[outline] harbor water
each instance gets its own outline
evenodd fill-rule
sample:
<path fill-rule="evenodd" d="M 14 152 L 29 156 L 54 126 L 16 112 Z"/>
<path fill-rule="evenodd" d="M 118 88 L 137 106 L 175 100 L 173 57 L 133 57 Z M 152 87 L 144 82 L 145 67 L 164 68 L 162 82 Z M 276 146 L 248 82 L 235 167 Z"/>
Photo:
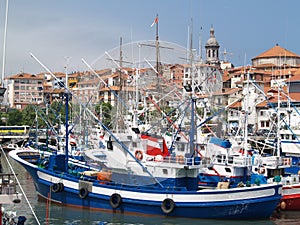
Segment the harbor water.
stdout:
<path fill-rule="evenodd" d="M 27 219 L 25 223 L 27 225 L 43 224 L 48 225 L 127 225 L 193 225 L 197 224 L 206 225 L 263 225 L 272 225 L 276 224 L 285 225 L 293 225 L 300 224 L 300 212 L 282 212 L 279 214 L 275 214 L 272 218 L 265 220 L 250 220 L 246 221 L 228 220 L 211 220 L 197 219 L 175 218 L 170 218 L 161 216 L 147 215 L 126 214 L 100 211 L 93 211 L 85 209 L 81 209 L 62 206 L 53 203 L 49 204 L 44 200 L 38 199 L 32 179 L 22 166 L 10 159 L 9 161 L 14 170 L 22 187 L 22 188 L 26 195 L 19 204 L 11 205 L 4 205 L 4 209 L 15 211 L 18 216 L 25 216 Z M 2 165 L 4 172 L 10 173 L 11 172 L 7 162 L 3 155 L 1 158 Z M 27 197 L 28 203 L 26 200 Z"/>

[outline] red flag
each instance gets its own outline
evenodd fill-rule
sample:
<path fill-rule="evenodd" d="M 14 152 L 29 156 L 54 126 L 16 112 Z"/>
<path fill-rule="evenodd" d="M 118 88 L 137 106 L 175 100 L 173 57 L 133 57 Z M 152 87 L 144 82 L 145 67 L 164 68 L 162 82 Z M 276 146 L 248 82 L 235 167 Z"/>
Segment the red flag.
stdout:
<path fill-rule="evenodd" d="M 169 155 L 169 153 L 165 140 L 161 137 L 156 137 L 145 134 L 142 134 L 141 137 L 142 139 L 147 140 L 147 148 L 146 153 L 153 156 L 160 155 L 164 156 L 164 157 Z"/>
<path fill-rule="evenodd" d="M 156 16 L 156 17 L 151 25 L 152 28 L 155 24 L 159 23 L 158 22 L 158 16 Z"/>

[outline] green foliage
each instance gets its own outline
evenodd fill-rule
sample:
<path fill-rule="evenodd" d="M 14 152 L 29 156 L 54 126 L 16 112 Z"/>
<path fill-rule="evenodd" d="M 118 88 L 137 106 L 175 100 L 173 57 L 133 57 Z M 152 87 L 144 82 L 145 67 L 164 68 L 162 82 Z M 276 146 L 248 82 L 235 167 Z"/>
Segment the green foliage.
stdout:
<path fill-rule="evenodd" d="M 54 102 L 47 108 L 44 106 L 28 105 L 25 109 L 21 110 L 13 109 L 7 109 L 7 112 L 0 112 L 0 125 L 5 125 L 9 126 L 14 125 L 26 125 L 35 127 L 36 125 L 40 128 L 46 128 L 46 123 L 54 125 L 57 124 L 65 123 L 65 104 L 58 102 Z M 71 106 L 68 108 L 71 109 Z"/>
<path fill-rule="evenodd" d="M 60 102 L 54 101 L 50 106 L 48 110 L 48 120 L 51 121 L 52 124 L 58 124 L 65 123 L 65 106 L 63 102 Z M 68 108 L 71 109 L 71 107 Z"/>
<path fill-rule="evenodd" d="M 23 125 L 27 125 L 31 126 L 32 124 L 36 119 L 36 111 L 35 106 L 31 105 L 28 105 L 22 112 L 22 121 Z"/>
<path fill-rule="evenodd" d="M 110 127 L 111 122 L 112 118 L 112 105 L 109 103 L 101 102 L 101 103 L 96 105 L 95 108 L 96 113 L 99 117 L 104 125 L 108 127 Z"/>
<path fill-rule="evenodd" d="M 27 124 L 22 124 L 23 120 L 22 119 L 22 112 L 16 109 L 9 109 L 7 113 L 7 124 L 8 126 L 15 125 L 25 125 Z"/>

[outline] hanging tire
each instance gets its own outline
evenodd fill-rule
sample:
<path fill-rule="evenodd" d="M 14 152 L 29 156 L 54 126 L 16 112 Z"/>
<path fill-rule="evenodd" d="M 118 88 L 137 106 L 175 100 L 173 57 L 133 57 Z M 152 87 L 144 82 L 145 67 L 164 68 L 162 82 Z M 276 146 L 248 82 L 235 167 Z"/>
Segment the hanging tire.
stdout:
<path fill-rule="evenodd" d="M 89 192 L 87 188 L 83 188 L 79 189 L 79 196 L 81 199 L 85 199 L 88 195 Z"/>
<path fill-rule="evenodd" d="M 60 187 L 61 187 L 60 183 L 54 183 L 53 185 L 52 183 L 51 190 L 52 192 L 56 193 L 60 191 Z"/>
<path fill-rule="evenodd" d="M 120 195 L 115 193 L 113 194 L 112 194 L 110 198 L 109 203 L 113 209 L 117 208 L 121 205 L 122 201 L 122 199 Z"/>
<path fill-rule="evenodd" d="M 60 182 L 58 183 L 59 185 L 59 190 L 61 193 L 64 189 L 64 184 Z"/>
<path fill-rule="evenodd" d="M 175 208 L 175 204 L 173 200 L 169 198 L 167 198 L 163 200 L 161 207 L 162 211 L 166 214 L 167 214 L 171 213 L 174 209 Z"/>

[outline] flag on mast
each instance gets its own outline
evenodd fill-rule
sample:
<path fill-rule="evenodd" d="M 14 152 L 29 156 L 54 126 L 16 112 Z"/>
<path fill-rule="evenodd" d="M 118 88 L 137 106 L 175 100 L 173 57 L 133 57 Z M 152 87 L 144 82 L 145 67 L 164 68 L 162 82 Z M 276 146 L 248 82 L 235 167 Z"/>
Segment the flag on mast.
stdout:
<path fill-rule="evenodd" d="M 151 25 L 152 28 L 155 24 L 159 23 L 158 22 L 158 14 Z"/>

